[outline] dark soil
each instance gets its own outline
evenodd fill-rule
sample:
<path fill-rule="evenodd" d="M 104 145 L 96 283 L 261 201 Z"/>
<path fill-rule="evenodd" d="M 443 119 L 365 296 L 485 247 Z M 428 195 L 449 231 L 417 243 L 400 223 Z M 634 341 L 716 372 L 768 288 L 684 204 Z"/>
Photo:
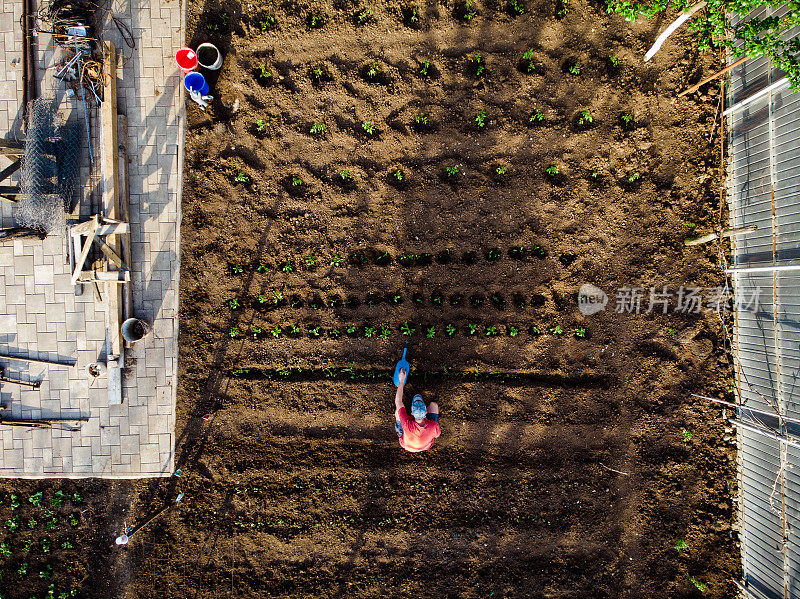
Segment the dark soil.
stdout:
<path fill-rule="evenodd" d="M 183 476 L 128 486 L 137 495 L 128 517 L 135 522 L 184 491 L 184 501 L 119 550 L 98 537 L 85 548 L 111 576 L 96 589 L 84 581 L 82 593 L 104 598 L 126 586 L 129 597 L 696 597 L 730 597 L 740 568 L 730 500 L 735 492 L 734 448 L 724 442 L 720 412 L 690 393 L 727 397 L 731 381 L 717 314 L 616 314 L 614 292 L 619 287 L 719 286 L 716 247 L 683 248 L 683 238 L 720 222 L 715 93 L 672 101 L 678 90 L 719 65 L 713 57 L 691 52 L 691 35 L 683 32 L 646 66 L 640 58 L 658 34 L 658 23 L 628 25 L 595 2 L 526 3 L 475 3 L 472 17 L 465 3 L 377 4 L 336 3 L 253 5 L 193 3 L 190 44 L 213 41 L 226 57 L 206 113 L 190 106 L 183 195 L 178 466 Z M 443 434 L 428 453 L 405 453 L 393 430 L 393 367 L 407 341 L 413 369 L 406 400 L 416 392 L 440 404 Z M 589 281 L 611 296 L 606 311 L 586 318 L 577 310 L 576 291 Z M 593 126 L 576 128 L 575 116 L 589 108 Z M 86 499 L 99 515 L 108 494 Z"/>

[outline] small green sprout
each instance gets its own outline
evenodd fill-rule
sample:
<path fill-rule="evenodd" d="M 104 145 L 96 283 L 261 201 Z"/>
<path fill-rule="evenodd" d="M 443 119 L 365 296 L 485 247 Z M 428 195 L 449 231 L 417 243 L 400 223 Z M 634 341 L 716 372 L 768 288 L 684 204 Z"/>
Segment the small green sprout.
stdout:
<path fill-rule="evenodd" d="M 20 507 L 21 504 L 20 504 L 18 496 L 15 494 L 11 494 L 10 497 L 10 501 L 11 509 L 13 510 Z M 59 492 L 56 493 L 60 493 L 60 490 Z"/>
<path fill-rule="evenodd" d="M 510 0 L 508 4 L 509 10 L 513 15 L 521 15 L 525 13 L 525 9 L 524 4 L 521 0 Z"/>
<path fill-rule="evenodd" d="M 317 135 L 322 133 L 325 131 L 326 127 L 323 123 L 318 122 L 314 122 L 311 126 L 310 129 L 310 133 L 313 135 Z"/>
<path fill-rule="evenodd" d="M 474 65 L 475 69 L 475 76 L 481 76 L 485 71 L 485 64 L 481 55 L 478 51 L 477 53 L 470 57 L 470 62 Z"/>
<path fill-rule="evenodd" d="M 49 553 L 51 548 L 51 543 L 50 539 L 46 538 L 42 539 L 40 544 L 43 552 L 45 553 Z"/>
<path fill-rule="evenodd" d="M 478 127 L 483 128 L 485 125 L 486 114 L 484 110 L 482 110 L 476 115 L 475 120 L 476 124 L 477 122 Z"/>
<path fill-rule="evenodd" d="M 314 266 L 318 263 L 318 259 L 316 256 L 312 255 L 308 255 L 305 257 L 305 261 L 308 266 Z"/>
<path fill-rule="evenodd" d="M 353 324 L 351 324 L 346 327 L 346 330 L 347 334 L 355 334 L 357 330 L 357 326 Z"/>
<path fill-rule="evenodd" d="M 510 325 L 509 325 L 507 331 L 508 329 L 508 335 L 512 337 L 514 337 L 518 336 L 519 332 L 518 328 L 514 326 Z"/>
<path fill-rule="evenodd" d="M 257 267 L 256 270 L 258 272 L 264 272 L 268 270 L 269 269 L 268 265 L 262 262 L 260 262 Z"/>
<path fill-rule="evenodd" d="M 271 335 L 275 338 L 279 338 L 280 337 L 282 333 L 282 329 L 277 325 L 270 330 Z"/>
<path fill-rule="evenodd" d="M 361 124 L 362 128 L 367 134 L 371 136 L 375 133 L 375 129 L 374 124 L 372 121 L 363 121 Z"/>
<path fill-rule="evenodd" d="M 27 574 L 27 570 L 28 566 L 27 562 L 21 564 L 17 570 L 18 575 L 21 576 L 26 576 Z"/>
<path fill-rule="evenodd" d="M 238 337 L 239 333 L 238 327 L 235 327 L 235 326 L 230 328 L 229 332 L 229 336 L 232 338 Z"/>
<path fill-rule="evenodd" d="M 324 72 L 321 66 L 317 66 L 312 69 L 311 74 L 313 78 L 319 82 L 320 80 L 321 82 L 323 75 L 324 77 Z"/>
<path fill-rule="evenodd" d="M 509 167 L 505 166 L 499 166 L 497 167 L 496 167 L 495 171 L 498 176 L 503 176 L 507 174 L 509 170 Z"/>
<path fill-rule="evenodd" d="M 29 502 L 36 507 L 40 507 L 43 497 L 43 491 L 42 493 L 41 491 L 34 494 L 29 497 Z"/>
<path fill-rule="evenodd" d="M 288 260 L 283 263 L 281 267 L 281 271 L 285 273 L 291 272 L 293 271 L 293 267 L 291 261 Z"/>
<path fill-rule="evenodd" d="M 271 15 L 265 15 L 259 24 L 262 32 L 264 32 L 275 27 L 276 23 L 276 18 Z"/>
<path fill-rule="evenodd" d="M 682 539 L 677 539 L 675 545 L 675 550 L 680 551 L 688 548 L 688 544 Z"/>
<path fill-rule="evenodd" d="M 74 514 L 70 514 L 68 518 L 69 524 L 74 527 L 78 525 L 80 521 L 79 521 L 78 517 Z"/>
<path fill-rule="evenodd" d="M 273 300 L 274 304 L 278 305 L 284 298 L 282 291 L 273 291 Z"/>
<path fill-rule="evenodd" d="M 550 176 L 550 177 L 554 177 L 560 173 L 559 169 L 557 165 L 549 165 L 545 170 L 546 174 Z"/>
<path fill-rule="evenodd" d="M 633 120 L 633 115 L 627 114 L 622 114 L 620 118 L 623 124 L 623 126 L 630 126 Z"/>
<path fill-rule="evenodd" d="M 667 330 L 667 335 L 671 337 L 675 335 L 676 334 L 676 330 L 677 329 L 668 327 Z"/>
<path fill-rule="evenodd" d="M 431 326 L 427 328 L 426 333 L 426 338 L 434 338 L 436 333 L 435 328 L 435 326 Z"/>
<path fill-rule="evenodd" d="M 608 56 L 609 62 L 610 62 L 612 66 L 617 67 L 621 64 L 621 59 L 611 54 Z"/>
<path fill-rule="evenodd" d="M 29 529 L 32 529 L 36 527 L 38 523 L 37 519 L 31 518 L 28 521 L 27 525 Z"/>
<path fill-rule="evenodd" d="M 11 557 L 13 553 L 11 548 L 9 544 L 5 542 L 0 542 L 0 554 L 4 557 Z"/>
<path fill-rule="evenodd" d="M 420 125 L 427 125 L 429 121 L 428 120 L 428 116 L 425 112 L 421 112 L 414 116 L 414 120 L 415 124 Z"/>
<path fill-rule="evenodd" d="M 69 550 L 74 548 L 74 546 L 72 542 L 68 540 L 65 540 L 61 545 L 62 549 Z"/>
<path fill-rule="evenodd" d="M 529 48 L 522 56 L 522 61 L 526 72 L 528 73 L 535 72 L 536 66 L 533 60 L 534 50 Z"/>
<path fill-rule="evenodd" d="M 694 587 L 702 593 L 706 591 L 707 589 L 707 585 L 697 580 L 693 577 L 689 575 L 688 579 L 693 585 Z"/>
<path fill-rule="evenodd" d="M 371 338 L 375 336 L 376 334 L 376 329 L 373 327 L 365 326 L 364 331 L 364 337 L 367 338 Z"/>
<path fill-rule="evenodd" d="M 390 337 L 392 332 L 390 327 L 386 325 L 381 325 L 381 328 L 379 336 L 384 339 L 386 339 Z"/>
<path fill-rule="evenodd" d="M 460 171 L 459 170 L 458 166 L 453 165 L 455 166 L 449 166 L 445 167 L 446 176 L 449 178 L 452 178 L 458 175 Z"/>
<path fill-rule="evenodd" d="M 337 174 L 341 180 L 341 181 L 346 182 L 352 181 L 352 177 L 350 173 L 349 169 L 345 169 L 337 173 Z"/>
<path fill-rule="evenodd" d="M 468 329 L 469 329 L 468 333 L 470 336 L 474 336 L 477 332 L 478 328 L 478 325 L 474 324 L 467 324 Z"/>
<path fill-rule="evenodd" d="M 240 301 L 238 298 L 234 298 L 230 300 L 229 301 L 229 305 L 231 310 L 235 310 L 239 308 L 241 304 L 240 305 Z"/>
<path fill-rule="evenodd" d="M 267 67 L 267 63 L 262 63 L 261 67 L 260 65 L 259 78 L 260 78 L 268 80 L 272 78 L 274 76 L 273 75 Z"/>
<path fill-rule="evenodd" d="M 240 170 L 234 178 L 234 181 L 238 183 L 246 183 L 249 181 L 249 177 L 243 172 L 241 171 Z"/>
<path fill-rule="evenodd" d="M 410 336 L 414 334 L 415 330 L 407 321 L 402 324 L 400 328 L 403 335 Z"/>
<path fill-rule="evenodd" d="M 291 183 L 293 187 L 297 187 L 302 186 L 304 182 L 303 181 L 299 176 L 293 175 L 292 178 Z"/>
<path fill-rule="evenodd" d="M 544 116 L 540 109 L 534 109 L 534 110 L 527 119 L 530 124 L 534 124 L 542 122 L 544 120 Z"/>
<path fill-rule="evenodd" d="M 320 28 L 324 26 L 325 20 L 325 16 L 320 14 L 311 14 L 309 18 L 309 24 L 311 28 Z"/>
<path fill-rule="evenodd" d="M 368 22 L 372 18 L 373 14 L 373 9 L 370 7 L 366 7 L 359 12 L 356 17 L 356 21 L 358 25 L 362 25 Z"/>
<path fill-rule="evenodd" d="M 308 330 L 309 336 L 313 338 L 317 338 L 320 337 L 321 333 L 321 327 L 317 326 L 316 327 L 310 328 Z"/>
<path fill-rule="evenodd" d="M 573 75 L 577 76 L 580 75 L 581 71 L 581 64 L 577 61 L 573 63 L 568 67 L 568 72 Z"/>
<path fill-rule="evenodd" d="M 627 179 L 629 183 L 633 183 L 640 179 L 640 173 L 636 172 L 632 174 Z"/>
<path fill-rule="evenodd" d="M 586 334 L 586 329 L 582 327 L 576 327 L 574 330 L 575 336 L 578 338 L 585 338 Z"/>
<path fill-rule="evenodd" d="M 231 270 L 233 274 L 242 274 L 243 272 L 243 267 L 239 264 L 234 264 L 231 266 Z"/>
<path fill-rule="evenodd" d="M 693 436 L 692 432 L 689 430 L 684 428 L 681 432 L 682 438 L 684 443 L 688 443 L 692 440 Z"/>
<path fill-rule="evenodd" d="M 467 21 L 471 21 L 478 14 L 472 4 L 471 0 L 467 0 L 464 6 L 463 19 Z"/>
<path fill-rule="evenodd" d="M 696 227 L 696 223 L 690 222 L 683 222 L 684 226 L 686 226 L 690 228 L 694 228 Z"/>
<path fill-rule="evenodd" d="M 251 325 L 251 332 L 253 336 L 255 340 L 263 331 L 261 328 L 255 325 Z"/>
<path fill-rule="evenodd" d="M 419 72 L 419 74 L 423 77 L 428 77 L 429 74 L 429 70 L 431 66 L 431 61 L 426 59 L 427 60 L 424 60 Z"/>
<path fill-rule="evenodd" d="M 591 124 L 593 121 L 593 116 L 588 109 L 584 109 L 579 113 L 578 124 L 580 126 L 587 124 Z"/>
<path fill-rule="evenodd" d="M 392 175 L 398 182 L 402 182 L 404 179 L 404 172 L 400 169 L 396 169 L 392 174 Z"/>
<path fill-rule="evenodd" d="M 270 126 L 269 122 L 263 119 L 258 119 L 255 124 L 257 132 L 264 132 Z"/>
<path fill-rule="evenodd" d="M 377 61 L 373 61 L 370 65 L 367 73 L 367 77 L 371 79 L 376 78 L 380 72 L 380 69 Z"/>
<path fill-rule="evenodd" d="M 563 329 L 560 325 L 556 325 L 556 326 L 550 329 L 550 332 L 555 335 L 559 335 L 563 334 Z"/>
<path fill-rule="evenodd" d="M 445 327 L 445 332 L 447 336 L 452 336 L 456 333 L 457 329 L 452 323 L 448 323 Z"/>
<path fill-rule="evenodd" d="M 294 335 L 299 335 L 303 332 L 302 331 L 301 327 L 295 324 L 290 324 L 289 327 L 289 334 Z"/>
<path fill-rule="evenodd" d="M 330 259 L 330 261 L 329 265 L 334 267 L 338 267 L 342 265 L 344 263 L 344 259 L 338 255 L 334 254 Z"/>
<path fill-rule="evenodd" d="M 496 336 L 498 333 L 496 326 L 489 326 L 487 327 L 486 328 L 485 335 L 488 336 Z"/>

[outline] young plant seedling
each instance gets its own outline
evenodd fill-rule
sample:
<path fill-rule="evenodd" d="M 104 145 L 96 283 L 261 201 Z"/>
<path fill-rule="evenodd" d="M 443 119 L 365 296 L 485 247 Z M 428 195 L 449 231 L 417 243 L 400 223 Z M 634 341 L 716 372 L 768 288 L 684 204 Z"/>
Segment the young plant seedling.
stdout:
<path fill-rule="evenodd" d="M 240 305 L 240 301 L 238 298 L 234 298 L 230 300 L 229 301 L 229 306 L 231 310 L 235 310 L 239 308 L 241 304 Z"/>
<path fill-rule="evenodd" d="M 568 69 L 567 69 L 570 74 L 577 76 L 579 76 L 581 72 L 581 66 L 580 62 L 576 61 L 569 65 Z"/>
<path fill-rule="evenodd" d="M 390 327 L 386 325 L 381 325 L 381 327 L 379 335 L 382 339 L 388 339 L 391 335 L 392 332 Z"/>
<path fill-rule="evenodd" d="M 401 11 L 403 18 L 404 23 L 410 27 L 417 28 L 420 22 L 420 17 L 419 8 L 414 4 L 407 5 L 401 6 Z"/>
<path fill-rule="evenodd" d="M 329 265 L 333 267 L 337 267 L 341 266 L 344 262 L 344 258 L 341 257 L 335 254 L 330 258 L 330 260 Z"/>
<path fill-rule="evenodd" d="M 496 326 L 489 326 L 486 328 L 485 335 L 488 336 L 495 336 L 499 333 Z"/>
<path fill-rule="evenodd" d="M 550 329 L 550 332 L 555 335 L 562 335 L 563 333 L 563 329 L 560 325 L 556 325 L 556 326 Z"/>
<path fill-rule="evenodd" d="M 326 127 L 323 123 L 319 122 L 314 122 L 310 128 L 310 133 L 313 135 L 317 135 L 321 134 L 325 131 Z"/>
<path fill-rule="evenodd" d="M 410 336 L 414 334 L 415 330 L 415 328 L 406 321 L 401 325 L 400 329 L 402 334 L 408 336 Z"/>
<path fill-rule="evenodd" d="M 502 178 L 503 177 L 509 173 L 510 167 L 506 166 L 497 166 L 495 169 L 495 173 L 498 177 Z"/>
<path fill-rule="evenodd" d="M 306 265 L 310 267 L 316 266 L 318 262 L 318 258 L 316 256 L 312 255 L 307 255 L 305 258 Z"/>
<path fill-rule="evenodd" d="M 257 339 L 258 337 L 263 331 L 260 327 L 254 325 L 252 326 L 251 327 L 251 332 L 252 334 L 254 339 Z"/>
<path fill-rule="evenodd" d="M 375 129 L 374 122 L 370 121 L 363 121 L 361 124 L 362 129 L 366 132 L 367 135 L 372 136 L 374 135 L 376 130 Z"/>
<path fill-rule="evenodd" d="M 550 177 L 553 178 L 557 176 L 560 172 L 558 166 L 553 164 L 553 165 L 548 166 L 545 170 L 546 174 Z"/>
<path fill-rule="evenodd" d="M 276 27 L 277 23 L 276 18 L 272 15 L 264 15 L 259 22 L 259 25 L 262 32 L 265 32 Z"/>
<path fill-rule="evenodd" d="M 688 544 L 682 539 L 677 539 L 675 545 L 675 550 L 680 551 L 688 548 Z"/>
<path fill-rule="evenodd" d="M 375 336 L 376 334 L 376 329 L 373 327 L 365 326 L 364 331 L 364 337 L 367 338 L 371 338 Z"/>
<path fill-rule="evenodd" d="M 282 291 L 273 291 L 273 302 L 276 306 L 280 304 L 284 299 L 284 295 L 283 295 Z"/>
<path fill-rule="evenodd" d="M 357 12 L 355 17 L 355 21 L 357 25 L 363 25 L 372 20 L 373 16 L 373 9 L 370 7 L 366 7 Z"/>
<path fill-rule="evenodd" d="M 271 72 L 268 68 L 266 62 L 265 62 L 260 65 L 259 69 L 258 78 L 264 82 L 268 82 L 272 80 L 273 76 Z"/>
<path fill-rule="evenodd" d="M 519 332 L 518 328 L 512 325 L 508 325 L 507 330 L 508 334 L 510 337 L 514 337 L 518 336 Z"/>
<path fill-rule="evenodd" d="M 291 261 L 287 260 L 281 266 L 281 271 L 285 273 L 291 272 L 293 271 L 293 267 Z"/>
<path fill-rule="evenodd" d="M 236 338 L 239 334 L 239 332 L 238 327 L 234 327 L 236 326 L 230 328 L 229 332 L 229 336 L 232 338 Z"/>
<path fill-rule="evenodd" d="M 455 165 L 451 166 L 445 166 L 445 172 L 446 178 L 452 180 L 458 176 L 460 172 L 458 166 Z"/>
<path fill-rule="evenodd" d="M 241 274 L 243 273 L 243 269 L 242 265 L 238 264 L 232 264 L 231 267 L 231 272 L 234 274 Z"/>
<path fill-rule="evenodd" d="M 308 330 L 309 336 L 312 338 L 319 338 L 321 335 L 321 329 L 320 325 L 315 327 L 310 327 Z"/>
<path fill-rule="evenodd" d="M 486 255 L 486 259 L 491 262 L 494 262 L 500 259 L 502 255 L 499 248 L 492 248 L 487 251 Z"/>
<path fill-rule="evenodd" d="M 403 181 L 405 177 L 404 173 L 402 169 L 396 169 L 396 170 L 392 172 L 392 176 L 397 182 L 401 182 Z"/>
<path fill-rule="evenodd" d="M 616 68 L 620 66 L 622 61 L 617 57 L 612 54 L 609 54 L 608 59 L 611 66 L 611 67 Z"/>
<path fill-rule="evenodd" d="M 528 124 L 533 125 L 542 123 L 544 120 L 544 116 L 541 110 L 537 109 L 532 110 L 534 111 L 529 115 L 528 120 Z"/>
<path fill-rule="evenodd" d="M 276 325 L 270 331 L 271 335 L 275 338 L 279 338 L 280 337 L 282 333 L 282 328 L 281 330 L 280 326 Z"/>
<path fill-rule="evenodd" d="M 477 52 L 469 58 L 469 62 L 473 71 L 475 77 L 480 77 L 485 71 L 485 62 L 480 53 Z"/>
<path fill-rule="evenodd" d="M 641 178 L 639 173 L 637 172 L 633 172 L 627 179 L 628 183 L 634 183 L 640 179 Z"/>
<path fill-rule="evenodd" d="M 556 19 L 560 20 L 567 16 L 569 12 L 569 6 L 566 0 L 557 0 L 556 4 L 555 13 Z"/>
<path fill-rule="evenodd" d="M 474 324 L 467 324 L 468 330 L 468 335 L 471 336 L 475 336 L 477 333 L 478 329 L 478 325 Z"/>
<path fill-rule="evenodd" d="M 300 177 L 296 175 L 292 175 L 291 180 L 291 185 L 296 188 L 302 187 L 304 183 L 302 179 Z"/>
<path fill-rule="evenodd" d="M 522 0 L 510 0 L 508 4 L 508 9 L 509 13 L 513 16 L 519 16 L 525 13 L 525 8 L 524 4 Z"/>
<path fill-rule="evenodd" d="M 426 333 L 426 338 L 434 338 L 436 333 L 435 328 L 435 326 L 431 326 L 427 328 Z"/>
<path fill-rule="evenodd" d="M 581 327 L 576 327 L 574 330 L 575 336 L 578 338 L 585 338 L 586 334 L 586 332 L 585 328 Z"/>
<path fill-rule="evenodd" d="M 431 67 L 431 60 L 425 59 L 422 64 L 420 68 L 419 73 L 421 77 L 426 78 L 429 76 Z"/>
<path fill-rule="evenodd" d="M 536 68 L 535 63 L 533 59 L 534 53 L 534 49 L 528 49 L 522 56 L 520 63 L 520 70 L 526 73 L 531 73 L 535 72 Z"/>
<path fill-rule="evenodd" d="M 622 114 L 620 118 L 623 129 L 631 129 L 633 126 L 633 122 L 634 118 L 632 114 Z"/>
<path fill-rule="evenodd" d="M 353 180 L 351 175 L 349 169 L 345 169 L 337 173 L 338 178 L 344 183 L 347 183 L 352 181 Z"/>
<path fill-rule="evenodd" d="M 239 183 L 246 184 L 250 180 L 248 175 L 241 171 L 239 171 L 234 178 L 235 183 Z"/>
<path fill-rule="evenodd" d="M 692 432 L 689 430 L 684 428 L 681 432 L 682 438 L 684 443 L 688 443 L 692 440 L 693 436 Z"/>
<path fill-rule="evenodd" d="M 451 337 L 452 336 L 456 333 L 457 329 L 452 323 L 448 323 L 445 327 L 445 331 L 446 335 Z"/>
<path fill-rule="evenodd" d="M 690 576 L 688 578 L 689 582 L 691 582 L 696 589 L 702 593 L 706 591 L 707 589 L 707 585 L 697 580 L 694 577 Z"/>
<path fill-rule="evenodd" d="M 591 112 L 587 109 L 583 109 L 579 114 L 577 123 L 579 127 L 583 127 L 592 123 L 593 123 L 593 116 Z"/>
<path fill-rule="evenodd" d="M 485 125 L 486 114 L 484 110 L 481 110 L 476 116 L 474 120 L 479 128 L 483 128 Z"/>
<path fill-rule="evenodd" d="M 468 22 L 472 20 L 478 13 L 476 9 L 471 0 L 466 0 L 460 7 L 456 9 L 456 14 L 460 19 Z"/>
<path fill-rule="evenodd" d="M 373 79 L 377 78 L 380 73 L 380 68 L 377 61 L 373 61 L 369 66 L 366 71 L 366 75 L 368 79 Z"/>
<path fill-rule="evenodd" d="M 266 120 L 262 119 L 258 119 L 255 123 L 255 128 L 258 133 L 263 133 L 267 131 L 271 124 Z"/>
<path fill-rule="evenodd" d="M 323 13 L 315 12 L 311 12 L 308 16 L 307 20 L 309 28 L 315 29 L 319 29 L 323 27 L 326 21 L 326 17 Z"/>

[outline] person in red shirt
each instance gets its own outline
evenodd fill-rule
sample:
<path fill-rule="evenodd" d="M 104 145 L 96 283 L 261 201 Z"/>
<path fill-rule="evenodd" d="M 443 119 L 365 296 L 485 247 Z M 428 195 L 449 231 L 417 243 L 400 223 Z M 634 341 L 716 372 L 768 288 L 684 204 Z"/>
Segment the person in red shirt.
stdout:
<path fill-rule="evenodd" d="M 419 452 L 427 450 L 432 446 L 434 439 L 440 436 L 441 430 L 439 423 L 439 410 L 436 402 L 431 402 L 427 407 L 419 394 L 415 395 L 412 402 L 411 411 L 411 416 L 409 416 L 403 402 L 404 385 L 408 374 L 402 368 L 399 373 L 399 383 L 395 398 L 396 416 L 395 429 L 399 438 L 400 446 L 411 452 Z"/>

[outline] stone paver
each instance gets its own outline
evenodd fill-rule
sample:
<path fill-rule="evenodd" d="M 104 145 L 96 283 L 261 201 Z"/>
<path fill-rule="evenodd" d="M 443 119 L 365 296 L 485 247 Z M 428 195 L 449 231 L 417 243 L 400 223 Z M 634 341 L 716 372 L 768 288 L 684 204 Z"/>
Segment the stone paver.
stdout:
<path fill-rule="evenodd" d="M 153 324 L 154 332 L 126 352 L 122 406 L 109 406 L 105 378 L 90 384 L 85 371 L 86 365 L 105 357 L 105 311 L 88 286 L 82 295 L 75 295 L 67 261 L 66 236 L 52 235 L 43 240 L 26 239 L 0 243 L 0 352 L 54 360 L 77 359 L 77 366 L 69 367 L 0 361 L 8 377 L 43 381 L 38 390 L 4 384 L 0 388 L 0 401 L 11 408 L 2 414 L 7 418 L 89 418 L 78 428 L 30 429 L 0 425 L 0 477 L 36 478 L 59 477 L 133 478 L 171 475 L 174 467 L 174 421 L 177 368 L 177 335 L 181 169 L 185 117 L 181 75 L 172 57 L 184 38 L 185 8 L 178 0 L 129 1 L 114 0 L 111 7 L 116 17 L 128 24 L 136 37 L 136 49 L 127 48 L 113 24 L 103 28 L 102 37 L 114 41 L 120 60 L 117 83 L 119 112 L 128 118 L 131 242 L 135 261 L 132 266 L 133 314 Z M 4 0 L 0 19 L 0 95 L 0 136 L 20 139 L 22 87 L 21 65 L 21 4 L 16 0 Z M 63 52 L 44 35 L 38 37 L 40 95 L 61 98 L 60 111 L 84 123 L 81 103 L 64 95 L 64 84 L 52 78 L 53 71 L 41 67 L 63 61 Z M 87 184 L 80 191 L 80 203 L 70 218 L 76 221 L 91 215 Z M 14 224 L 11 205 L 0 201 L 0 227 Z M 90 180 L 88 145 L 84 144 L 81 181 Z M 97 130 L 93 130 L 94 161 L 99 164 Z M 90 119 L 94 127 L 100 126 L 96 109 Z"/>

